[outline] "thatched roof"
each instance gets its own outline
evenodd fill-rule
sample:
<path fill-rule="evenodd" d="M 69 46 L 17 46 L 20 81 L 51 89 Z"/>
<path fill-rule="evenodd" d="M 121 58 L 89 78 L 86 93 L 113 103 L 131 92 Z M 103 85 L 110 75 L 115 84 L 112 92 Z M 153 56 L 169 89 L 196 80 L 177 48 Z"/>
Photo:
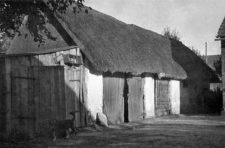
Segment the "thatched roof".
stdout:
<path fill-rule="evenodd" d="M 207 58 L 207 63 L 206 63 L 214 72 L 216 70 L 214 66 L 214 63 L 220 60 L 221 60 L 221 55 L 208 55 Z M 204 57 L 205 59 L 205 56 Z"/>
<path fill-rule="evenodd" d="M 60 22 L 64 22 L 64 27 L 68 31 L 75 35 L 73 38 L 77 44 L 90 61 L 96 70 L 105 72 L 109 71 L 113 73 L 116 72 L 129 72 L 134 74 L 151 73 L 161 73 L 165 74 L 165 77 L 171 77 L 175 78 L 180 79 L 186 78 L 186 74 L 184 70 L 172 59 L 171 50 L 171 45 L 169 40 L 163 36 L 148 30 L 146 30 L 136 26 L 126 24 L 112 17 L 89 8 L 85 7 L 78 13 L 74 13 L 71 8 L 64 14 L 59 14 L 57 15 L 60 21 Z"/>
<path fill-rule="evenodd" d="M 213 82 L 220 82 L 219 78 L 216 75 L 210 67 L 198 56 L 191 50 L 180 42 L 179 41 L 171 40 L 172 50 L 173 59 L 183 67 L 183 68 L 186 72 L 189 80 L 195 81 L 199 79 L 208 80 L 206 81 Z"/>
<path fill-rule="evenodd" d="M 91 63 L 95 70 L 103 72 L 109 72 L 113 73 L 116 72 L 131 73 L 137 75 L 145 73 L 149 73 L 162 74 L 164 77 L 180 79 L 186 79 L 186 72 L 172 59 L 170 40 L 156 33 L 133 25 L 129 25 L 105 14 L 99 12 L 90 8 L 84 7 L 81 11 L 74 13 L 72 8 L 67 11 L 63 14 L 57 13 L 55 16 L 65 30 L 81 50 Z M 48 51 L 48 49 L 55 48 L 60 49 L 69 45 L 63 41 L 60 33 L 57 33 L 57 29 L 52 31 L 56 33 L 57 39 L 57 46 L 53 41 L 48 41 L 46 45 L 42 47 L 38 47 L 35 43 L 32 42 L 32 38 L 21 38 L 17 37 L 13 43 L 8 54 L 22 54 L 31 52 L 34 53 L 40 50 Z M 53 29 L 50 25 L 51 30 Z"/>
<path fill-rule="evenodd" d="M 55 20 L 51 20 L 52 24 L 48 23 L 46 24 L 46 28 L 50 31 L 53 37 L 57 37 L 55 41 L 50 39 L 43 33 L 41 33 L 45 41 L 43 44 L 39 44 L 41 43 L 37 41 L 35 41 L 30 32 L 25 25 L 27 21 L 27 17 L 26 16 L 23 22 L 24 25 L 21 26 L 19 30 L 21 34 L 22 35 L 18 35 L 18 33 L 14 38 L 11 44 L 11 45 L 7 51 L 7 55 L 20 55 L 35 54 L 39 54 L 53 52 L 65 50 L 69 48 L 73 48 L 75 44 L 70 38 L 69 36 L 65 36 L 66 32 L 62 32 L 62 30 Z"/>
<path fill-rule="evenodd" d="M 225 16 L 222 23 L 223 24 L 221 24 L 216 37 L 219 38 L 224 38 L 225 36 Z"/>

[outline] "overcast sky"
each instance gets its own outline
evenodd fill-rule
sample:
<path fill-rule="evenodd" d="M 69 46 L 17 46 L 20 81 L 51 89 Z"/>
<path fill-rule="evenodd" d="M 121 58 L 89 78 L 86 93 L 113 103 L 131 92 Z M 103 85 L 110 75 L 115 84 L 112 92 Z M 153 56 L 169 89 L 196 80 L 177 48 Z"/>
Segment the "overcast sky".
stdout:
<path fill-rule="evenodd" d="M 209 43 L 208 44 L 208 55 L 220 54 L 220 43 L 215 41 L 214 40 L 220 25 L 225 15 L 225 0 L 85 0 L 84 4 L 93 8 L 99 11 L 114 17 L 126 23 L 130 24 L 134 24 L 139 26 L 143 28 L 151 30 L 161 34 L 164 28 L 168 26 L 172 30 L 176 29 L 179 33 L 181 37 L 181 41 L 188 47 L 193 47 L 199 50 L 201 54 L 205 54 L 205 42 Z"/>

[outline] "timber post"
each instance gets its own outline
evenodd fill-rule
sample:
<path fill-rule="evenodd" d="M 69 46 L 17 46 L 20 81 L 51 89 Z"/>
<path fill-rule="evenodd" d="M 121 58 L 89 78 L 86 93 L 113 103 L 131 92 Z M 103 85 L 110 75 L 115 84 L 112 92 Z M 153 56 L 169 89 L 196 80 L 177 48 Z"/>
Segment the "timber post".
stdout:
<path fill-rule="evenodd" d="M 223 99 L 221 100 L 223 100 L 222 105 L 223 103 L 221 115 L 225 115 L 225 40 L 221 40 L 221 47 L 222 61 L 222 85 L 223 83 L 222 95 Z"/>

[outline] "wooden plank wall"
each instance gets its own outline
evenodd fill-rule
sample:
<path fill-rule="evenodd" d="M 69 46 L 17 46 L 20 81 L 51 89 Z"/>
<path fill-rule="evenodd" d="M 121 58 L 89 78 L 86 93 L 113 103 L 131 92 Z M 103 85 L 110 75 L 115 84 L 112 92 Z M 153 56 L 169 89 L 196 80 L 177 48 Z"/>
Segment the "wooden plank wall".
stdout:
<path fill-rule="evenodd" d="M 116 124 L 124 122 L 124 101 L 123 97 L 124 83 L 125 82 L 124 78 L 112 77 L 104 77 L 103 82 L 103 113 L 108 117 L 108 121 L 112 124 Z"/>
<path fill-rule="evenodd" d="M 63 66 L 65 65 L 62 59 L 61 61 L 60 59 L 59 63 L 55 63 L 54 58 L 62 54 L 67 54 L 76 55 L 76 54 L 80 55 L 82 54 L 75 49 L 71 49 L 69 50 L 61 51 L 53 53 L 44 54 L 38 55 L 33 55 L 15 56 L 9 57 L 11 62 L 11 65 L 26 66 L 56 66 L 60 65 Z"/>
<path fill-rule="evenodd" d="M 128 81 L 129 94 L 128 99 L 128 120 L 131 121 L 140 120 L 144 118 L 144 80 L 140 77 L 131 77 L 133 78 L 129 78 Z"/>
<path fill-rule="evenodd" d="M 6 102 L 6 95 L 8 94 L 6 88 L 6 71 L 5 62 L 5 58 L 0 56 L 0 133 L 4 133 L 6 132 L 5 128 L 6 129 Z"/>
<path fill-rule="evenodd" d="M 84 121 L 80 121 L 86 117 L 82 116 L 81 115 L 81 109 L 83 108 L 82 103 L 82 97 L 81 92 L 80 90 L 82 86 L 81 85 L 81 70 L 79 67 L 78 69 L 74 69 L 72 70 L 66 69 L 65 72 L 65 83 L 67 84 L 65 87 L 66 102 L 67 106 L 66 113 L 67 118 L 70 118 L 69 112 L 74 111 L 76 111 L 75 116 L 75 126 L 78 127 L 82 127 L 85 125 L 80 123 Z"/>
<path fill-rule="evenodd" d="M 156 116 L 166 115 L 170 112 L 168 112 L 170 108 L 170 104 L 169 91 L 169 80 L 158 80 L 156 81 L 157 85 L 156 83 L 157 90 L 156 107 L 155 105 L 156 111 Z"/>
<path fill-rule="evenodd" d="M 222 81 L 223 87 L 222 91 L 223 97 L 223 109 L 225 109 L 225 40 L 221 40 L 221 48 L 222 62 Z"/>
<path fill-rule="evenodd" d="M 71 118 L 68 112 L 74 111 L 78 111 L 76 114 L 75 127 L 84 127 L 86 122 L 85 121 L 85 115 L 86 111 L 83 98 L 82 91 L 82 75 L 83 68 L 82 66 L 74 68 L 64 65 L 63 61 L 60 61 L 58 64 L 54 62 L 53 58 L 57 55 L 64 53 L 68 53 L 72 54 L 76 51 L 71 50 L 54 53 L 32 56 L 24 56 L 10 57 L 11 73 L 11 100 L 12 104 L 11 111 L 11 120 L 13 125 L 29 127 L 32 130 L 37 132 L 40 131 L 41 127 L 46 126 L 46 122 L 50 119 L 62 119 Z"/>
<path fill-rule="evenodd" d="M 38 131 L 42 128 L 47 126 L 47 121 L 51 119 L 65 119 L 65 98 L 63 94 L 65 93 L 64 88 L 65 88 L 64 83 L 60 83 L 60 79 L 64 79 L 64 75 L 59 73 L 63 73 L 63 67 L 56 66 L 50 67 L 35 67 L 17 66 L 13 68 L 11 79 L 12 96 L 11 121 L 14 126 L 25 127 L 32 131 Z M 53 73 L 58 75 L 53 78 L 51 75 Z M 57 93 L 52 96 L 53 92 Z M 55 98 L 56 95 L 60 97 Z M 56 85 L 52 85 L 53 82 Z"/>

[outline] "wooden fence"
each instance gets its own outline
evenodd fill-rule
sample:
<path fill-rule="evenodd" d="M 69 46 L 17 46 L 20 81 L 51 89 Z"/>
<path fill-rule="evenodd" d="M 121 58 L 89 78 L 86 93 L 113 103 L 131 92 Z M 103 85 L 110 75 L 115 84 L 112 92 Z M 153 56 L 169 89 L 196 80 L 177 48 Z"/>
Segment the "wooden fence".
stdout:
<path fill-rule="evenodd" d="M 48 126 L 48 121 L 52 119 L 58 119 L 60 120 L 70 118 L 69 112 L 73 111 L 77 111 L 75 118 L 75 127 L 81 127 L 85 126 L 85 110 L 84 103 L 82 95 L 82 80 L 81 76 L 82 68 L 72 69 L 67 69 L 63 66 L 13 66 L 11 72 L 11 122 L 15 127 L 15 125 L 29 128 L 33 131 L 37 132 L 45 126 Z"/>

